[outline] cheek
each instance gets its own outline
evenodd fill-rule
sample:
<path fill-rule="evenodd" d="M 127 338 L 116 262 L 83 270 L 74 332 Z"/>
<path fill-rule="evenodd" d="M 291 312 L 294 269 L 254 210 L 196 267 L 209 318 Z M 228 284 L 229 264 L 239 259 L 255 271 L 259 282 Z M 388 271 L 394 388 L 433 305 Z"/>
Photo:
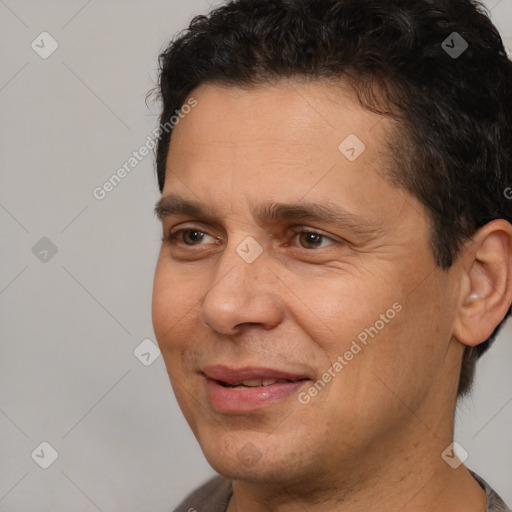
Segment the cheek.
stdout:
<path fill-rule="evenodd" d="M 165 256 L 161 254 L 156 267 L 153 286 L 152 303 L 152 319 L 154 331 L 158 342 L 162 350 L 168 349 L 174 345 L 174 340 L 179 340 L 175 333 L 180 327 L 180 325 L 190 311 L 197 300 L 193 294 L 193 280 L 190 280 L 189 284 L 183 283 L 183 279 L 178 279 L 179 274 L 171 268 L 170 264 L 165 260 Z"/>
<path fill-rule="evenodd" d="M 380 388 L 388 390 L 378 399 L 383 402 L 388 401 L 390 406 L 394 403 L 399 406 L 398 397 L 410 407 L 415 408 L 431 389 L 433 384 L 439 379 L 444 365 L 447 351 L 451 336 L 451 311 L 452 305 L 433 278 L 428 280 L 411 292 L 397 291 L 388 299 L 400 304 L 401 310 L 373 337 L 367 339 L 368 345 L 362 350 L 365 369 L 359 369 L 370 382 L 375 382 L 374 392 Z M 372 326 L 381 327 L 372 319 Z"/>
<path fill-rule="evenodd" d="M 395 297 L 389 293 L 389 288 L 383 283 L 378 283 L 376 279 L 371 276 L 364 276 L 355 272 L 336 276 L 323 282 L 319 288 L 320 291 L 307 297 L 307 303 L 313 313 L 308 315 L 309 321 L 307 326 L 301 321 L 303 327 L 332 358 L 342 354 L 349 349 L 351 343 L 359 334 L 363 340 L 365 329 L 369 328 L 379 321 L 379 315 L 391 308 Z M 324 336 L 318 336 L 320 329 L 324 332 Z"/>
<path fill-rule="evenodd" d="M 420 316 L 423 312 L 421 306 L 407 297 L 407 292 L 397 279 L 395 274 L 381 270 L 377 273 L 368 267 L 364 273 L 347 274 L 340 278 L 326 281 L 321 288 L 322 292 L 310 297 L 313 312 L 319 316 L 309 315 L 307 325 L 305 319 L 299 321 L 302 327 L 328 357 L 328 362 L 332 365 L 340 356 L 343 369 L 337 364 L 338 371 L 331 369 L 337 376 L 346 375 L 335 380 L 347 390 L 355 387 L 364 388 L 369 380 L 374 380 L 376 374 L 384 373 L 386 379 L 394 381 L 412 359 L 420 358 L 418 351 L 425 352 L 425 347 L 421 346 L 411 337 L 420 330 L 419 325 L 428 324 L 431 328 L 433 323 Z"/>
<path fill-rule="evenodd" d="M 171 315 L 173 309 L 171 289 L 172 289 L 172 283 L 170 279 L 166 279 L 166 274 L 162 260 L 162 256 L 160 256 L 156 267 L 153 285 L 152 300 L 152 318 L 153 326 L 158 342 L 161 342 L 162 335 L 172 322 Z"/>

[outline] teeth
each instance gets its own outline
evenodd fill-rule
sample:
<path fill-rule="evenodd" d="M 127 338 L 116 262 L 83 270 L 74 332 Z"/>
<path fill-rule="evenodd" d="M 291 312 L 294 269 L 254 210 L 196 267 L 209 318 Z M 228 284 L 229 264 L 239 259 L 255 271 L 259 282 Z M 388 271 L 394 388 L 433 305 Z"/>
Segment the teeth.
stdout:
<path fill-rule="evenodd" d="M 241 382 L 242 383 L 237 386 L 255 387 L 266 386 L 273 384 L 278 381 L 276 380 L 278 379 L 254 379 L 250 380 L 246 380 Z"/>
<path fill-rule="evenodd" d="M 248 380 L 242 381 L 242 385 L 250 387 L 254 387 L 261 386 L 261 380 L 255 379 L 251 380 Z"/>
<path fill-rule="evenodd" d="M 290 382 L 282 379 L 281 380 L 275 379 L 252 379 L 250 380 L 245 380 L 238 384 L 233 385 L 225 383 L 221 383 L 224 387 L 228 387 L 232 389 L 236 389 L 241 390 L 245 389 L 248 387 L 263 387 L 271 385 L 277 382 Z"/>
<path fill-rule="evenodd" d="M 275 379 L 255 379 L 251 380 L 247 380 L 241 382 L 242 385 L 249 387 L 253 387 L 266 386 L 273 384 L 278 381 Z"/>

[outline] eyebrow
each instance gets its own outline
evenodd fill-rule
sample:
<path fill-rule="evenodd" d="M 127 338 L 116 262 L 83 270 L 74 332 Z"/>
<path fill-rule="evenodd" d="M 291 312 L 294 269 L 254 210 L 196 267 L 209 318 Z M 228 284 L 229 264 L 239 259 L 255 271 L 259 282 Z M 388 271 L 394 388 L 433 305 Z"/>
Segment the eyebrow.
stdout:
<path fill-rule="evenodd" d="M 308 202 L 294 203 L 277 203 L 273 201 L 268 202 L 251 208 L 251 212 L 255 219 L 263 223 L 290 221 L 315 222 L 345 227 L 368 237 L 376 235 L 378 226 L 371 222 L 366 218 L 347 211 L 339 205 L 329 202 L 321 204 Z M 202 203 L 194 200 L 188 200 L 174 194 L 160 198 L 155 207 L 155 213 L 159 220 L 172 216 L 194 217 L 207 221 L 218 222 L 218 216 Z"/>

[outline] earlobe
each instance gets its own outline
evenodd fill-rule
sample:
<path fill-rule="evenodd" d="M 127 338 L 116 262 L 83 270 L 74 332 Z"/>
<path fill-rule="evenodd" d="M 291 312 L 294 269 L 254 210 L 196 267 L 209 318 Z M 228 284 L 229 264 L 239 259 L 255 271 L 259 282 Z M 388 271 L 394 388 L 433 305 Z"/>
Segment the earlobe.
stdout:
<path fill-rule="evenodd" d="M 465 283 L 461 290 L 461 295 L 458 313 L 454 327 L 454 337 L 463 344 L 474 347 L 488 339 L 496 327 L 506 315 L 512 300 L 512 225 L 503 219 L 497 219 L 480 228 L 474 236 L 471 243 L 466 248 L 460 256 L 463 261 Z"/>

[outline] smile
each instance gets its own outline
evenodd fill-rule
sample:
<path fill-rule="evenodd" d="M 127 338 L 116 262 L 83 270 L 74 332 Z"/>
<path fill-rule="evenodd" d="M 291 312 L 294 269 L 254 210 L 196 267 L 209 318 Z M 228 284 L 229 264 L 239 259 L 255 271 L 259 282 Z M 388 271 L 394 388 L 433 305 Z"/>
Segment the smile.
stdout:
<path fill-rule="evenodd" d="M 306 384 L 311 381 L 307 376 L 290 373 L 274 369 L 262 368 L 251 368 L 235 369 L 223 366 L 210 366 L 203 369 L 209 402 L 213 408 L 221 412 L 239 413 L 256 411 L 269 406 L 298 392 Z"/>

